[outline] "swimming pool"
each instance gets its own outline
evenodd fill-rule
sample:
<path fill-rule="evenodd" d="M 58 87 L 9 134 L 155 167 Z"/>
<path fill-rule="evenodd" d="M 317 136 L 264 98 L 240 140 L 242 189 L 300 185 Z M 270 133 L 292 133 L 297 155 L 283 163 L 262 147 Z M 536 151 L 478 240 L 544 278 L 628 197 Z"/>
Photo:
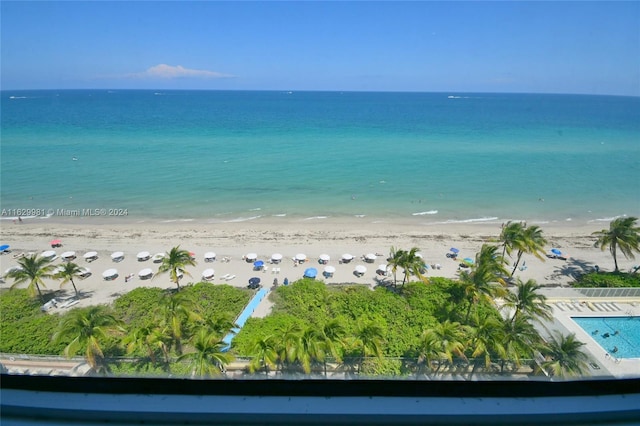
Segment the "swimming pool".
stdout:
<path fill-rule="evenodd" d="M 626 317 L 572 317 L 572 319 L 584 330 L 607 352 L 618 358 L 640 358 L 640 317 L 624 316 Z"/>

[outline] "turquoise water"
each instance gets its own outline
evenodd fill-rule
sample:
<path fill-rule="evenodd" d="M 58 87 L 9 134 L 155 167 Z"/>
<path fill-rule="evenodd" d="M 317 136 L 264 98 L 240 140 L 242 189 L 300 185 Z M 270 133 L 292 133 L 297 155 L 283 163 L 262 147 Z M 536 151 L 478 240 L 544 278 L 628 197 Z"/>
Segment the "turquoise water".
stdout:
<path fill-rule="evenodd" d="M 618 358 L 640 358 L 640 317 L 634 317 L 628 316 L 626 317 L 572 317 L 573 320 L 586 332 L 607 352 Z M 613 351 L 617 347 L 619 351 Z"/>
<path fill-rule="evenodd" d="M 561 95 L 321 92 L 129 91 L 82 91 L 1 91 L 2 122 L 1 166 L 3 219 L 10 219 L 13 209 L 40 209 L 51 213 L 64 209 L 125 208 L 129 219 L 220 221 L 238 221 L 277 217 L 324 220 L 355 216 L 367 221 L 394 220 L 428 223 L 502 221 L 512 219 L 564 223 L 605 222 L 619 215 L 640 215 L 640 98 Z"/>

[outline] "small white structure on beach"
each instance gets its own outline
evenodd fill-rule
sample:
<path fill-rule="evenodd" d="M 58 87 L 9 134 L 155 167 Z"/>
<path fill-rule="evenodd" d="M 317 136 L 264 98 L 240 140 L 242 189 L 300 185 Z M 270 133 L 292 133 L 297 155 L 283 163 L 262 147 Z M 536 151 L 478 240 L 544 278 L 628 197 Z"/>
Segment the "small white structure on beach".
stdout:
<path fill-rule="evenodd" d="M 282 260 L 283 259 L 283 255 L 280 253 L 275 253 L 271 255 L 271 263 L 275 264 L 279 264 Z"/>
<path fill-rule="evenodd" d="M 41 257 L 51 260 L 53 260 L 57 257 L 56 252 L 52 250 L 50 250 L 42 252 Z"/>
<path fill-rule="evenodd" d="M 140 262 L 149 260 L 151 256 L 149 252 L 147 251 L 142 251 L 137 254 L 137 260 Z"/>
<path fill-rule="evenodd" d="M 102 274 L 103 279 L 108 281 L 116 279 L 118 277 L 118 273 L 117 269 L 106 269 Z"/>
<path fill-rule="evenodd" d="M 381 264 L 377 267 L 376 272 L 379 275 L 386 276 L 387 274 L 387 264 Z"/>
<path fill-rule="evenodd" d="M 205 269 L 202 274 L 202 278 L 206 280 L 210 280 L 214 278 L 215 271 L 211 268 L 207 269 Z"/>
<path fill-rule="evenodd" d="M 157 253 L 153 255 L 152 260 L 153 263 L 158 263 L 162 262 L 162 260 L 165 256 L 165 254 L 163 253 Z"/>
<path fill-rule="evenodd" d="M 80 269 L 79 276 L 82 278 L 86 278 L 92 275 L 90 268 L 86 267 L 81 267 Z"/>
<path fill-rule="evenodd" d="M 213 262 L 215 261 L 216 257 L 216 253 L 214 252 L 206 252 L 204 255 L 204 261 L 208 263 Z"/>
<path fill-rule="evenodd" d="M 95 251 L 89 251 L 83 255 L 83 257 L 87 262 L 91 262 L 97 260 L 98 258 L 98 253 Z"/>
<path fill-rule="evenodd" d="M 61 259 L 65 261 L 70 261 L 75 259 L 76 257 L 76 253 L 73 251 L 68 251 L 63 253 L 62 252 Z"/>
<path fill-rule="evenodd" d="M 364 256 L 364 261 L 368 263 L 372 263 L 376 261 L 377 257 L 374 253 L 369 253 Z"/>
<path fill-rule="evenodd" d="M 138 274 L 139 278 L 145 280 L 143 279 L 148 279 L 152 278 L 153 274 L 153 271 L 149 268 L 144 268 L 146 269 L 142 269 Z"/>
<path fill-rule="evenodd" d="M 358 277 L 361 277 L 366 273 L 367 269 L 364 265 L 357 265 L 354 270 L 354 275 Z"/>
<path fill-rule="evenodd" d="M 330 256 L 327 254 L 321 254 L 319 257 L 319 263 L 322 264 L 327 264 L 330 260 Z"/>
<path fill-rule="evenodd" d="M 294 260 L 295 261 L 299 263 L 302 263 L 306 261 L 307 260 L 307 256 L 306 255 L 302 253 L 299 253 L 295 255 Z"/>
<path fill-rule="evenodd" d="M 354 257 L 353 255 L 349 254 L 343 254 L 341 258 L 341 262 L 344 263 L 348 263 L 352 261 Z"/>
<path fill-rule="evenodd" d="M 257 260 L 257 256 L 258 257 L 256 253 L 249 253 L 245 255 L 245 258 L 246 262 L 251 263 L 252 263 Z"/>
<path fill-rule="evenodd" d="M 112 261 L 117 262 L 124 260 L 124 253 L 121 251 L 117 251 L 113 253 L 112 252 L 111 257 Z"/>
<path fill-rule="evenodd" d="M 333 277 L 334 274 L 336 270 L 337 269 L 333 266 L 332 266 L 329 265 L 324 267 L 323 274 L 324 277 L 327 278 Z"/>

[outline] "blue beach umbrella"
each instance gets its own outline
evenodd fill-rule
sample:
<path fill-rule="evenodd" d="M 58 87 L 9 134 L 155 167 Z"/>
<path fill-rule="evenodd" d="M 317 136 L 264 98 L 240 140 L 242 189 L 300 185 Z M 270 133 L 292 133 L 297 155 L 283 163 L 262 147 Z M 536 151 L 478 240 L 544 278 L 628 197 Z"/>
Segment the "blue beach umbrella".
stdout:
<path fill-rule="evenodd" d="M 11 246 L 4 244 L 6 245 L 1 245 L 0 247 L 0 251 L 5 251 L 9 249 L 10 247 Z"/>
<path fill-rule="evenodd" d="M 473 265 L 474 264 L 474 260 L 470 258 L 469 259 L 468 257 L 463 259 L 463 262 L 469 265 Z"/>
<path fill-rule="evenodd" d="M 304 272 L 304 277 L 309 278 L 315 278 L 317 275 L 317 269 L 315 268 L 307 268 Z"/>
<path fill-rule="evenodd" d="M 551 252 L 556 255 L 561 255 L 562 253 L 559 249 L 555 248 L 551 249 Z"/>
<path fill-rule="evenodd" d="M 264 266 L 264 261 L 260 260 L 256 261 L 252 264 L 256 267 L 260 267 Z"/>
<path fill-rule="evenodd" d="M 459 249 L 452 247 L 451 249 L 450 247 L 450 251 L 453 253 L 457 254 L 459 253 Z"/>

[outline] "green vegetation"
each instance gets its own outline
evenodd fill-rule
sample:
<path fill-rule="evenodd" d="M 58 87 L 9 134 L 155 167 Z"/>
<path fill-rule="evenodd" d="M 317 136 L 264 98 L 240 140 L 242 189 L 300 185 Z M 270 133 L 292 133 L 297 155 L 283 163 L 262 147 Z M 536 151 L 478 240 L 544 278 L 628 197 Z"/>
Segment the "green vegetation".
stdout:
<path fill-rule="evenodd" d="M 608 272 L 594 272 L 578 276 L 573 286 L 575 287 L 588 288 L 604 288 L 609 287 L 613 288 L 620 287 L 640 287 L 640 274 L 636 273 Z"/>
<path fill-rule="evenodd" d="M 637 218 L 633 217 L 625 217 L 615 219 L 611 222 L 608 230 L 606 229 L 592 233 L 599 238 L 594 245 L 604 250 L 608 247 L 614 260 L 615 272 L 619 272 L 617 260 L 617 253 L 618 249 L 622 252 L 625 257 L 629 259 L 634 259 L 634 252 L 640 252 L 640 228 L 637 224 Z"/>

